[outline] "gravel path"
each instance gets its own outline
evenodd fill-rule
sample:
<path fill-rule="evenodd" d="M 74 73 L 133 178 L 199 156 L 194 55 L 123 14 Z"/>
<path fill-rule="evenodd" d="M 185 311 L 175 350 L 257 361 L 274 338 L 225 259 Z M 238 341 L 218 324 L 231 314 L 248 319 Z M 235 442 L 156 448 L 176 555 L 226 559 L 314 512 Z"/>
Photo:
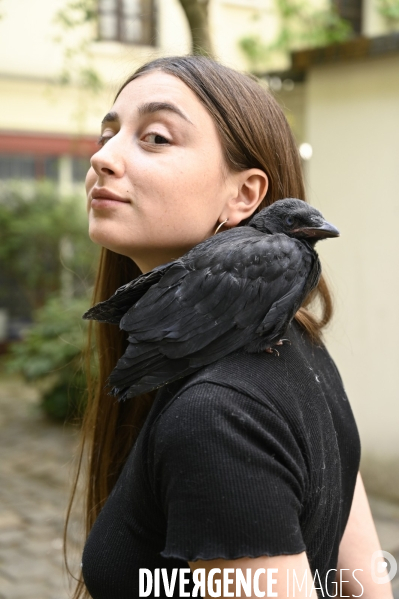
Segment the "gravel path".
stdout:
<path fill-rule="evenodd" d="M 0 599 L 65 599 L 69 597 L 67 578 L 63 568 L 62 535 L 71 475 L 71 463 L 77 443 L 77 433 L 73 427 L 54 424 L 44 418 L 37 405 L 37 393 L 14 379 L 8 379 L 0 384 L 0 451 L 2 457 L 0 463 Z M 79 543 L 74 539 L 75 555 L 77 561 Z"/>
<path fill-rule="evenodd" d="M 0 599 L 67 599 L 71 596 L 63 563 L 62 546 L 62 534 L 72 472 L 71 465 L 77 443 L 77 430 L 73 427 L 54 424 L 44 418 L 37 404 L 37 395 L 34 390 L 22 384 L 18 379 L 3 378 L 0 385 L 0 534 Z M 399 562 L 399 506 L 371 497 L 370 502 L 383 549 L 393 554 Z M 80 563 L 82 542 L 79 538 L 80 521 L 75 517 L 71 529 L 72 563 L 76 569 Z M 394 580 L 395 599 L 399 599 L 399 572 Z"/>

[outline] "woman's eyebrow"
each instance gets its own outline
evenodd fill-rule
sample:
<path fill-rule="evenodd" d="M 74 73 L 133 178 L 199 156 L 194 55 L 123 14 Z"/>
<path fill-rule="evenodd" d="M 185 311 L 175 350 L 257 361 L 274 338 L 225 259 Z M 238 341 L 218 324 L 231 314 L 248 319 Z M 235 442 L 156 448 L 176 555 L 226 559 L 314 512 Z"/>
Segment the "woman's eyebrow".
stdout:
<path fill-rule="evenodd" d="M 161 111 L 168 111 L 176 114 L 185 120 L 189 123 L 194 126 L 190 119 L 175 105 L 171 103 L 165 102 L 150 102 L 142 104 L 138 108 L 138 112 L 140 116 L 148 114 L 152 114 Z"/>
<path fill-rule="evenodd" d="M 106 114 L 101 123 L 102 124 L 112 122 L 119 122 L 119 117 L 117 113 L 115 112 L 110 112 Z"/>
<path fill-rule="evenodd" d="M 160 111 L 168 111 L 178 115 L 179 116 L 189 123 L 194 126 L 190 119 L 175 105 L 171 103 L 165 102 L 150 102 L 142 104 L 138 108 L 138 112 L 141 117 L 148 114 L 153 114 Z M 101 123 L 103 125 L 106 123 L 119 123 L 120 121 L 118 113 L 113 110 L 105 115 Z"/>

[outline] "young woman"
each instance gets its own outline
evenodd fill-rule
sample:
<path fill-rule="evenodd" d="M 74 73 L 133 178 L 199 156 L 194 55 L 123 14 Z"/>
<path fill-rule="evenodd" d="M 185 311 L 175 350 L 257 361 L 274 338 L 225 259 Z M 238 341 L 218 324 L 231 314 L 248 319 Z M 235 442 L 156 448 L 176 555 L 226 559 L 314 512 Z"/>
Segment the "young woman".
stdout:
<path fill-rule="evenodd" d="M 115 325 L 95 324 L 100 376 L 91 390 L 83 431 L 90 450 L 87 490 L 87 539 L 82 560 L 82 578 L 74 598 L 89 593 L 95 599 L 130 599 L 135 597 L 238 596 L 318 597 L 333 596 L 392 597 L 390 587 L 373 583 L 370 561 L 373 552 L 380 548 L 358 469 L 361 450 L 356 426 L 339 374 L 321 340 L 321 331 L 331 318 L 331 299 L 324 279 L 297 314 L 287 334 L 291 343 L 280 347 L 280 355 L 235 353 L 157 391 L 120 403 L 106 394 L 105 381 L 126 347 L 125 334 Z M 103 119 L 99 150 L 92 158 L 86 181 L 90 238 L 103 247 L 93 302 L 105 300 L 120 286 L 155 267 L 176 259 L 218 230 L 244 225 L 254 213 L 283 197 L 305 198 L 298 154 L 290 129 L 276 101 L 254 80 L 201 56 L 158 59 L 139 69 L 121 88 L 110 111 Z M 322 314 L 318 320 L 311 310 L 311 302 L 318 298 Z"/>

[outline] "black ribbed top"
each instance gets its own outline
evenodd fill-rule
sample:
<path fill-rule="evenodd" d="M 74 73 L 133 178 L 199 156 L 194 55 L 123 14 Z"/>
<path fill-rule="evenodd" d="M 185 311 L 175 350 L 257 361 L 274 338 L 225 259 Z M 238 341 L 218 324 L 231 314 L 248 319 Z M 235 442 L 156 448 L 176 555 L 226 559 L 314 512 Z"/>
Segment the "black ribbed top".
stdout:
<path fill-rule="evenodd" d="M 306 550 L 312 571 L 317 570 L 323 585 L 328 570 L 336 568 L 339 544 L 348 518 L 360 459 L 360 441 L 354 418 L 337 369 L 324 346 L 312 344 L 299 326 L 294 322 L 287 333 L 291 343 L 278 348 L 281 355 L 234 353 L 192 375 L 160 389 L 121 475 L 89 535 L 83 554 L 83 576 L 93 599 L 131 599 L 139 596 L 139 569 L 188 568 L 187 560 L 248 557 L 299 553 Z M 334 594 L 334 573 L 330 573 L 324 593 Z M 161 597 L 166 597 L 160 584 Z"/>

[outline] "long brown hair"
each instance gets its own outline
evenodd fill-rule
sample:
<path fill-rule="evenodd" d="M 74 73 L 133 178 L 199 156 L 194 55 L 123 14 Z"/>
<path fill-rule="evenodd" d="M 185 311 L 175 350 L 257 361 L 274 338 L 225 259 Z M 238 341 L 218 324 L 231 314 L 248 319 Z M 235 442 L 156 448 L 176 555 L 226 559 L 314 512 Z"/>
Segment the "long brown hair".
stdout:
<path fill-rule="evenodd" d="M 252 77 L 235 71 L 212 60 L 201 56 L 159 58 L 146 64 L 137 70 L 120 88 L 117 97 L 127 84 L 143 74 L 156 70 L 161 70 L 177 77 L 189 87 L 208 110 L 216 125 L 228 168 L 234 171 L 242 171 L 254 167 L 263 170 L 268 175 L 269 185 L 267 193 L 256 212 L 282 198 L 293 197 L 306 200 L 299 155 L 290 128 L 280 107 L 271 95 Z M 64 541 L 72 504 L 76 490 L 84 451 L 88 448 L 88 476 L 86 486 L 86 534 L 88 534 L 116 481 L 152 404 L 155 392 L 149 393 L 123 403 L 111 399 L 104 390 L 108 376 L 126 347 L 126 335 L 115 325 L 91 323 L 90 340 L 95 336 L 99 365 L 98 379 L 92 381 L 88 367 L 88 403 L 83 424 L 79 464 L 68 510 Z M 93 296 L 93 304 L 106 299 L 120 286 L 141 274 L 139 268 L 130 259 L 103 248 Z M 318 286 L 297 313 L 296 318 L 313 340 L 320 340 L 321 330 L 332 317 L 332 301 L 326 282 L 322 277 Z M 81 578 L 75 590 L 74 599 L 88 595 Z M 321 315 L 317 318 L 310 308 L 314 300 L 318 300 Z"/>

